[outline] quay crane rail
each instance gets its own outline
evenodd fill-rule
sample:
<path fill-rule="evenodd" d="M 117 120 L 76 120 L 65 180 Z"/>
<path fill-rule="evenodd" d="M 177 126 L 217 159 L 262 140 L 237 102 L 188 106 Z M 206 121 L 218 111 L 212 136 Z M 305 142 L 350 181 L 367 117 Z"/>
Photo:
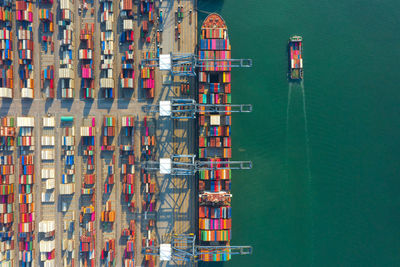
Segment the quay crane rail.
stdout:
<path fill-rule="evenodd" d="M 153 113 L 159 112 L 160 116 L 164 117 L 168 116 L 174 119 L 191 119 L 196 118 L 196 114 L 203 113 L 216 113 L 220 114 L 229 113 L 239 113 L 237 112 L 247 113 L 252 112 L 252 104 L 198 104 L 195 100 L 189 99 L 173 99 L 170 101 L 160 101 L 159 105 L 147 105 L 143 107 L 144 112 Z"/>
<path fill-rule="evenodd" d="M 170 71 L 172 76 L 196 76 L 195 69 L 203 67 L 216 67 L 220 66 L 220 63 L 226 63 L 222 66 L 231 68 L 240 67 L 252 67 L 252 59 L 202 59 L 198 58 L 195 54 L 189 53 L 171 53 L 169 54 L 161 54 L 158 58 L 148 59 L 142 59 L 141 65 L 145 67 L 157 67 L 161 70 L 165 70 Z"/>

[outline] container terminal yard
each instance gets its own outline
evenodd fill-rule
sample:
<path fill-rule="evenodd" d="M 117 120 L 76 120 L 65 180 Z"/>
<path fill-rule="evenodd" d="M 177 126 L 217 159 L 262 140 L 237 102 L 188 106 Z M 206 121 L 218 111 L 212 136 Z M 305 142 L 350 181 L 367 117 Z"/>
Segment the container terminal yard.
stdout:
<path fill-rule="evenodd" d="M 231 67 L 251 67 L 251 60 L 232 59 L 226 22 L 217 14 L 208 15 L 198 34 L 196 1 L 120 0 L 0 0 L 0 206 L 0 266 L 145 266 L 194 265 L 199 261 L 228 261 L 234 255 L 252 254 L 251 246 L 231 246 L 231 196 L 230 188 L 232 171 L 251 168 L 251 161 L 231 161 L 231 115 L 237 112 L 251 112 L 251 105 L 231 105 Z"/>

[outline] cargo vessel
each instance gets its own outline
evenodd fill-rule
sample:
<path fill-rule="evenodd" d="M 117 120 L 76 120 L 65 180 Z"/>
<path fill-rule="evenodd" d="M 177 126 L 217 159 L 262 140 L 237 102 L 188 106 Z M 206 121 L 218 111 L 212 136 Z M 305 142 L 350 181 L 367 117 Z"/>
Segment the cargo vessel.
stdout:
<path fill-rule="evenodd" d="M 288 43 L 289 61 L 289 78 L 292 80 L 302 80 L 303 78 L 303 69 L 302 48 L 303 50 L 302 41 L 302 37 L 300 36 L 291 36 Z"/>
<path fill-rule="evenodd" d="M 198 205 L 198 241 L 200 246 L 223 246 L 228 247 L 219 253 L 202 248 L 200 260 L 205 261 L 230 261 L 231 254 L 229 249 L 231 238 L 231 169 L 227 163 L 231 158 L 231 66 L 227 60 L 231 59 L 231 48 L 228 36 L 228 31 L 225 21 L 217 14 L 210 14 L 202 23 L 198 55 L 201 65 L 198 71 L 198 104 L 218 104 L 225 105 L 225 109 L 220 113 L 199 112 L 198 121 L 198 139 L 199 159 L 203 161 L 213 162 L 213 167 L 199 171 L 198 190 L 199 194 Z"/>

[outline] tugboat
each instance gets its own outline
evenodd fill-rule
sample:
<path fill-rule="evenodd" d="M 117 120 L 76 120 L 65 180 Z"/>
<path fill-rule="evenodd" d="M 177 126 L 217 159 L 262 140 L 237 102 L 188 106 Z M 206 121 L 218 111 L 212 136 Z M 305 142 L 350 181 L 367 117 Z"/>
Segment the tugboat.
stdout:
<path fill-rule="evenodd" d="M 292 80 L 302 80 L 303 78 L 303 69 L 302 48 L 303 50 L 302 43 L 302 37 L 300 36 L 291 36 L 288 43 L 289 63 L 289 78 Z"/>

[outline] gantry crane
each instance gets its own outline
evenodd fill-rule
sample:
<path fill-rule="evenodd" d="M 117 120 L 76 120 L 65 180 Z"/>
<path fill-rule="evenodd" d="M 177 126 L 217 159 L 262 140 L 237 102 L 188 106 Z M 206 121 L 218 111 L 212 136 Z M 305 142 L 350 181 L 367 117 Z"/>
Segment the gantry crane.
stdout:
<path fill-rule="evenodd" d="M 172 76 L 196 76 L 196 68 L 200 68 L 215 67 L 219 66 L 221 62 L 224 63 L 224 67 L 230 68 L 241 67 L 252 67 L 252 59 L 202 59 L 198 58 L 195 54 L 189 53 L 172 53 L 168 54 L 161 54 L 158 58 L 148 59 L 142 59 L 141 65 L 145 67 L 155 67 L 161 70 L 171 71 L 170 72 Z"/>
<path fill-rule="evenodd" d="M 150 113 L 159 113 L 163 117 L 167 116 L 176 119 L 191 119 L 196 118 L 196 114 L 203 113 L 223 114 L 230 113 L 239 113 L 237 112 L 247 113 L 252 112 L 252 104 L 202 104 L 196 103 L 196 101 L 192 99 L 173 99 L 166 101 L 160 101 L 159 105 L 147 105 L 143 107 L 143 111 Z"/>

